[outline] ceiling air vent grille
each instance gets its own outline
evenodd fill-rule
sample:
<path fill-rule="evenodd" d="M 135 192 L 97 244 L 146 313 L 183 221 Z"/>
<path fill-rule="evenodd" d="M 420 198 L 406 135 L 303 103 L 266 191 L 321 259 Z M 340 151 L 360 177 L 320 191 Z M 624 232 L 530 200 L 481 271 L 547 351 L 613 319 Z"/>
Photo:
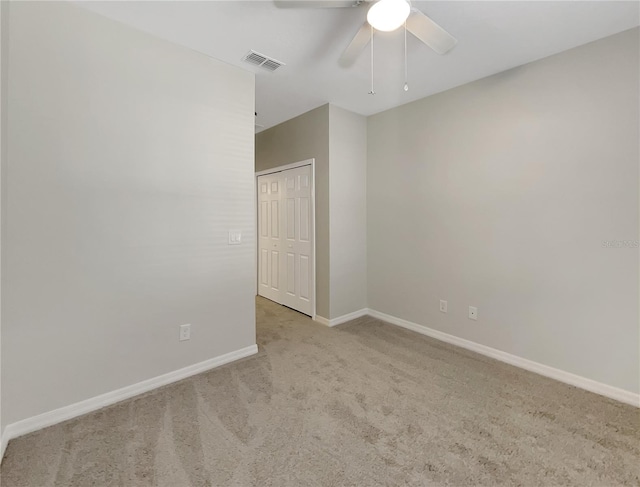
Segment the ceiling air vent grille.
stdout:
<path fill-rule="evenodd" d="M 266 56 L 255 51 L 251 50 L 244 56 L 242 60 L 248 63 L 262 68 L 272 72 L 276 70 L 286 64 Z"/>

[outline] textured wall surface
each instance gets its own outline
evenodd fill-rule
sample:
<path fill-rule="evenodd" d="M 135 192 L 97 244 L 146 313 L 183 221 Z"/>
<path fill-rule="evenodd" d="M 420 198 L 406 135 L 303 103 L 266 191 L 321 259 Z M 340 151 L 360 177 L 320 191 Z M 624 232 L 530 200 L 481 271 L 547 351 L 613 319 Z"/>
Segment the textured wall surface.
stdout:
<path fill-rule="evenodd" d="M 254 75 L 137 31 L 67 3 L 12 2 L 10 9 L 8 155 L 2 248 L 7 265 L 3 267 L 2 408 L 4 425 L 255 344 L 254 90 Z M 227 246 L 229 228 L 243 231 L 243 245 Z M 192 324 L 191 341 L 178 342 L 178 324 Z"/>

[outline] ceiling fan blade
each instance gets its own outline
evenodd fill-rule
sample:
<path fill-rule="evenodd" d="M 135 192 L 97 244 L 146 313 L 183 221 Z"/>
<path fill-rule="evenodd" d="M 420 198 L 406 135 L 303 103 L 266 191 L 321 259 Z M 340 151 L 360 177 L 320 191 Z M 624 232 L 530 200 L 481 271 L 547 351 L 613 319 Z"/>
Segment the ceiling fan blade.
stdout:
<path fill-rule="evenodd" d="M 357 6 L 360 3 L 355 0 L 274 0 L 275 6 L 279 8 L 349 8 Z"/>
<path fill-rule="evenodd" d="M 443 55 L 453 48 L 457 43 L 457 39 L 452 36 L 430 18 L 418 10 L 413 9 L 406 21 L 406 29 L 437 53 Z"/>
<path fill-rule="evenodd" d="M 370 32 L 371 27 L 366 21 L 364 23 L 340 57 L 339 64 L 343 66 L 349 66 L 354 63 L 358 56 L 370 41 L 371 31 Z"/>

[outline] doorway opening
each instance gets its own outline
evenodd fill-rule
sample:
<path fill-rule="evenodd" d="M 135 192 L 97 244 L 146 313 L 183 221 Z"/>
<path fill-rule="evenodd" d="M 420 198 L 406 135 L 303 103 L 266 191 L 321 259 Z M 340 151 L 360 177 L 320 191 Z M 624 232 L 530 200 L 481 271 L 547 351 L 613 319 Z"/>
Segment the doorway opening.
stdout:
<path fill-rule="evenodd" d="M 315 250 L 315 163 L 314 158 L 256 173 L 257 203 L 257 294 L 278 303 L 315 318 L 316 314 L 316 294 L 315 277 L 316 271 Z"/>

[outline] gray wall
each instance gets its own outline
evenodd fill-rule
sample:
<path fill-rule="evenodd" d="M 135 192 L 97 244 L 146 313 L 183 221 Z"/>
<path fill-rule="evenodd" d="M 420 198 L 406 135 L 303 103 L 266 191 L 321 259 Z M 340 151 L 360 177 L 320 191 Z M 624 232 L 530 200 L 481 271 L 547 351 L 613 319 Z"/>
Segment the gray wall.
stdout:
<path fill-rule="evenodd" d="M 4 207 L 3 200 L 5 193 L 3 186 L 4 182 L 6 151 L 6 130 L 7 126 L 5 118 L 7 113 L 6 108 L 7 67 L 8 61 L 7 51 L 8 47 L 8 2 L 4 1 L 0 1 L 0 277 L 2 274 L 2 227 L 4 224 L 4 219 L 3 215 Z M 3 433 L 2 424 L 2 412 L 1 408 L 2 402 L 2 384 L 1 380 L 2 362 L 2 348 L 1 344 L 2 328 L 2 304 L 0 298 L 0 439 Z M 0 297 L 1 295 L 1 278 L 0 280 Z"/>
<path fill-rule="evenodd" d="M 316 232 L 316 311 L 319 316 L 330 318 L 330 217 L 329 194 L 329 105 L 325 105 L 259 133 L 255 138 L 255 171 L 257 172 L 292 163 L 315 158 Z"/>
<path fill-rule="evenodd" d="M 366 213 L 367 120 L 365 117 L 330 104 L 329 130 L 330 190 L 330 237 L 331 259 L 330 265 L 331 287 L 330 318 L 335 318 L 367 307 Z"/>
<path fill-rule="evenodd" d="M 4 425 L 255 344 L 254 284 L 255 280 L 254 137 L 254 75 L 145 34 L 66 3 L 11 2 L 10 19 L 8 130 L 8 160 L 2 241 L 5 264 L 2 275 L 2 420 Z M 187 342 L 178 342 L 178 324 L 192 323 L 192 339 Z M 227 230 L 241 229 L 244 245 L 228 247 Z"/>
<path fill-rule="evenodd" d="M 368 301 L 373 309 L 633 392 L 639 392 L 638 248 L 603 248 L 603 241 L 638 240 L 639 124 L 639 30 L 635 29 L 376 115 L 368 119 Z M 479 321 L 468 320 L 468 305 L 479 307 Z M 438 312 L 439 299 L 448 299 L 449 314 Z"/>

